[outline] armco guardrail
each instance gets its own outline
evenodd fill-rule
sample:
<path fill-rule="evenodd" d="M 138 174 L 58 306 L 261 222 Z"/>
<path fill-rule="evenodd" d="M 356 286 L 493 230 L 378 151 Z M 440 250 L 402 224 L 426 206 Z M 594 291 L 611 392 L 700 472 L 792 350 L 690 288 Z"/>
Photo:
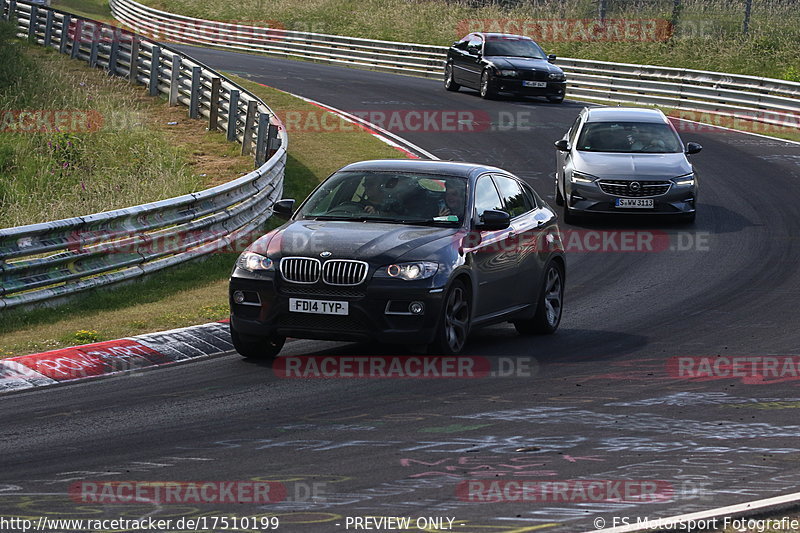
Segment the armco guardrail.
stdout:
<path fill-rule="evenodd" d="M 252 51 L 281 56 L 316 60 L 330 63 L 357 66 L 371 69 L 433 77 L 440 77 L 446 52 L 446 47 L 428 45 L 400 43 L 304 32 L 196 19 L 162 11 L 128 0 L 110 0 L 109 4 L 116 19 L 137 31 L 148 35 L 157 40 L 179 43 L 209 46 L 241 51 Z"/>
<path fill-rule="evenodd" d="M 568 96 L 605 102 L 653 105 L 686 111 L 721 115 L 789 128 L 797 128 L 800 124 L 800 83 L 764 78 L 685 69 L 562 58 L 557 61 L 568 75 Z M 285 30 L 196 19 L 162 11 L 128 0 L 110 0 L 111 11 L 119 21 L 156 39 L 186 44 L 205 45 L 234 50 L 256 52 L 435 78 L 442 77 L 447 47 L 373 40 Z"/>
<path fill-rule="evenodd" d="M 257 169 L 228 183 L 204 191 L 133 207 L 73 218 L 0 230 L 0 310 L 49 300 L 100 286 L 134 278 L 206 254 L 228 249 L 240 249 L 271 214 L 271 207 L 282 193 L 287 143 L 286 131 L 271 109 L 259 98 L 187 55 L 116 27 L 22 1 L 0 0 L 3 18 L 17 24 L 19 35 L 130 80 L 147 86 L 151 95 L 166 94 L 171 104 L 186 104 L 191 118 L 207 117 L 210 129 L 227 131 L 228 139 L 242 142 L 242 154 L 255 156 Z"/>

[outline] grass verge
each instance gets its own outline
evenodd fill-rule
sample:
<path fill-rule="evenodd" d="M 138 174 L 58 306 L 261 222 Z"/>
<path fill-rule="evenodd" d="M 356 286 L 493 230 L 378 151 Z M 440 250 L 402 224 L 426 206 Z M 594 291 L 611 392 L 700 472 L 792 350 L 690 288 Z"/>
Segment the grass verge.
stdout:
<path fill-rule="evenodd" d="M 800 56 L 796 53 L 800 43 L 800 12 L 795 3 L 753 0 L 748 35 L 743 35 L 744 3 L 725 0 L 682 0 L 673 32 L 653 31 L 649 21 L 657 20 L 662 28 L 673 19 L 674 0 L 620 1 L 608 2 L 607 19 L 622 21 L 619 32 L 596 32 L 577 22 L 597 19 L 597 2 L 592 0 L 547 0 L 504 2 L 485 0 L 428 0 L 420 3 L 402 0 L 250 0 L 219 4 L 205 0 L 139 0 L 152 7 L 193 17 L 255 25 L 274 25 L 274 20 L 286 29 L 397 41 L 447 45 L 469 32 L 483 28 L 511 33 L 520 32 L 518 21 L 526 21 L 527 33 L 541 42 L 547 50 L 562 56 L 619 62 L 641 63 L 756 75 L 800 81 Z"/>
<path fill-rule="evenodd" d="M 0 357 L 6 357 L 186 326 L 222 319 L 228 316 L 227 280 L 236 256 L 229 254 L 219 254 L 209 258 L 153 275 L 143 280 L 128 285 L 91 292 L 57 308 L 25 311 L 4 311 L 0 323 Z M 335 170 L 348 163 L 365 159 L 402 157 L 401 153 L 362 131 L 348 129 L 349 133 L 338 131 L 323 131 L 312 129 L 291 131 L 287 164 L 284 197 L 304 198 L 319 181 Z M 288 94 L 233 76 L 228 76 L 262 98 L 280 115 L 287 112 L 322 113 L 319 109 Z M 327 122 L 332 125 L 336 120 L 332 119 Z"/>
<path fill-rule="evenodd" d="M 0 26 L 0 117 L 0 227 L 11 227 L 83 215 L 135 205 L 197 191 L 227 180 L 252 168 L 252 158 L 239 155 L 239 148 L 219 132 L 208 132 L 202 123 L 189 120 L 185 108 L 169 107 L 163 98 L 152 98 L 141 88 L 56 52 L 15 39 L 9 25 Z"/>

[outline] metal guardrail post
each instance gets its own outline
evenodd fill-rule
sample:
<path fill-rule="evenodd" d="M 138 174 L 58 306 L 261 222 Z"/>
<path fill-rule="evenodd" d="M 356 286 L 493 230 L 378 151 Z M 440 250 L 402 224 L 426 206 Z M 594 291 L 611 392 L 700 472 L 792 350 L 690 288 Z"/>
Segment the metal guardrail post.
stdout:
<path fill-rule="evenodd" d="M 234 141 L 236 138 L 236 134 L 238 119 L 238 106 L 240 93 L 237 89 L 232 89 L 229 94 L 228 120 L 227 121 L 227 141 Z"/>
<path fill-rule="evenodd" d="M 216 131 L 218 128 L 218 120 L 219 106 L 221 82 L 220 78 L 216 77 L 211 79 L 210 108 L 208 131 Z"/>
<path fill-rule="evenodd" d="M 9 7 L 8 16 L 7 20 L 12 21 L 16 23 L 16 1 L 14 0 L 10 0 Z"/>
<path fill-rule="evenodd" d="M 137 36 L 133 35 L 131 42 L 131 49 L 130 62 L 128 74 L 128 81 L 134 84 L 138 82 L 139 53 L 140 49 L 140 44 L 139 40 Z"/>
<path fill-rule="evenodd" d="M 112 32 L 112 39 L 108 67 L 108 71 L 113 75 L 117 75 L 117 62 L 119 47 L 119 41 L 121 37 L 121 32 L 118 28 L 114 28 Z"/>
<path fill-rule="evenodd" d="M 253 100 L 248 100 L 246 117 L 245 122 L 243 135 L 241 155 L 249 155 L 252 145 L 252 130 L 254 123 L 257 103 Z"/>
<path fill-rule="evenodd" d="M 190 99 L 189 112 L 189 116 L 191 119 L 195 119 L 199 118 L 199 108 L 201 67 L 192 67 Z"/>
<path fill-rule="evenodd" d="M 259 117 L 257 135 L 256 147 L 255 164 L 257 168 L 261 166 L 267 161 L 266 152 L 267 136 L 269 132 L 269 116 L 261 111 Z"/>
<path fill-rule="evenodd" d="M 169 106 L 173 106 L 177 105 L 178 101 L 180 73 L 181 71 L 181 58 L 173 54 L 171 62 L 171 71 L 169 93 Z"/>
<path fill-rule="evenodd" d="M 65 14 L 62 19 L 60 40 L 59 45 L 59 53 L 64 54 L 67 46 L 69 33 L 69 28 L 71 24 L 71 15 Z"/>
<path fill-rule="evenodd" d="M 54 15 L 52 10 L 47 10 L 46 17 L 43 46 L 48 47 L 51 45 L 52 35 L 52 29 L 53 25 Z"/>
<path fill-rule="evenodd" d="M 92 29 L 91 45 L 89 61 L 89 66 L 93 68 L 97 65 L 98 52 L 99 48 L 99 39 L 101 34 L 97 25 L 95 24 Z"/>
<path fill-rule="evenodd" d="M 74 59 L 78 57 L 78 55 L 80 48 L 80 43 L 82 39 L 83 27 L 83 22 L 80 18 L 76 22 L 74 33 L 72 41 L 72 46 L 71 50 L 70 57 Z"/>
<path fill-rule="evenodd" d="M 151 50 L 151 65 L 149 79 L 149 96 L 158 96 L 158 86 L 160 66 L 160 47 L 154 45 Z"/>
<path fill-rule="evenodd" d="M 30 12 L 30 16 L 28 28 L 28 39 L 35 39 L 38 28 L 38 7 L 32 4 Z"/>
<path fill-rule="evenodd" d="M 743 25 L 743 34 L 748 35 L 751 12 L 752 0 L 745 0 L 745 11 Z"/>
<path fill-rule="evenodd" d="M 268 130 L 267 144 L 267 148 L 265 160 L 267 160 L 273 156 L 277 151 L 280 145 L 278 134 L 278 129 L 277 125 L 270 123 Z"/>

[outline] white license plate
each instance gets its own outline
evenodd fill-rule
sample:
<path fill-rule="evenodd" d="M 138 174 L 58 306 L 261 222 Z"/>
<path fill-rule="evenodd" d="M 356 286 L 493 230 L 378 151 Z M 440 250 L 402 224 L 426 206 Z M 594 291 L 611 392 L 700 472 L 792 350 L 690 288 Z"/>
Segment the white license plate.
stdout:
<path fill-rule="evenodd" d="M 615 202 L 615 207 L 622 208 L 654 208 L 654 203 L 653 199 L 622 198 L 617 198 Z"/>
<path fill-rule="evenodd" d="M 292 312 L 337 315 L 348 315 L 348 302 L 313 300 L 291 298 L 289 300 L 289 311 Z"/>
<path fill-rule="evenodd" d="M 543 81 L 531 81 L 523 80 L 523 86 L 526 87 L 544 88 L 547 87 L 547 82 Z"/>

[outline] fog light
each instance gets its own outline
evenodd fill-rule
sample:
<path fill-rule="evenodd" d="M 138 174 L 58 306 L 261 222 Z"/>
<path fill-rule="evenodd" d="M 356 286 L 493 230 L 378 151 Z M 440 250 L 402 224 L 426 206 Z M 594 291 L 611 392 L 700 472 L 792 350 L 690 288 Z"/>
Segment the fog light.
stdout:
<path fill-rule="evenodd" d="M 422 314 L 424 311 L 424 304 L 420 302 L 412 302 L 409 306 L 409 310 L 412 314 L 417 315 Z"/>
<path fill-rule="evenodd" d="M 236 304 L 242 304 L 245 300 L 245 296 L 243 292 L 238 290 L 233 292 L 233 299 Z"/>

